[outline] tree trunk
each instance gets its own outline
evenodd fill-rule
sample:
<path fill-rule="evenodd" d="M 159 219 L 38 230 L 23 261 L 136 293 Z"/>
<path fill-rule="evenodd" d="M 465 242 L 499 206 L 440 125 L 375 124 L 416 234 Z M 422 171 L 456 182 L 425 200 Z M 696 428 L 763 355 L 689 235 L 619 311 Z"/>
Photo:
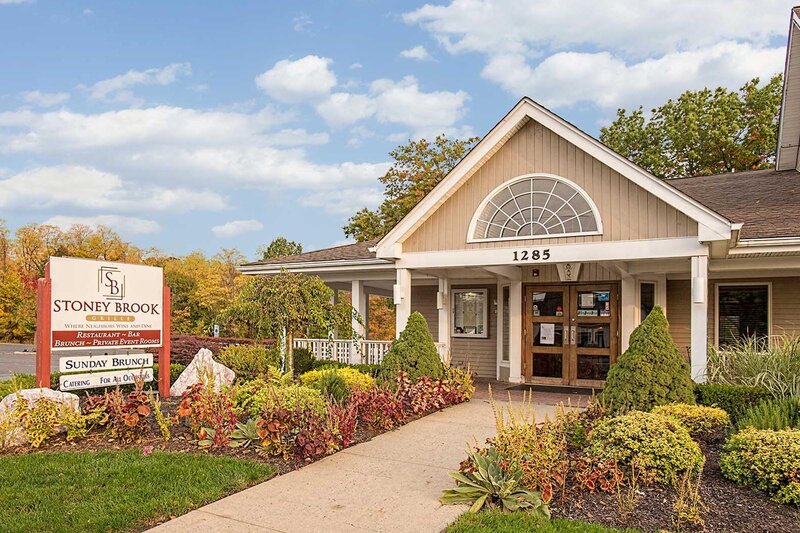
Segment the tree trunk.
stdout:
<path fill-rule="evenodd" d="M 293 375 L 293 334 L 291 330 L 287 330 L 285 337 L 286 341 L 286 372 Z"/>

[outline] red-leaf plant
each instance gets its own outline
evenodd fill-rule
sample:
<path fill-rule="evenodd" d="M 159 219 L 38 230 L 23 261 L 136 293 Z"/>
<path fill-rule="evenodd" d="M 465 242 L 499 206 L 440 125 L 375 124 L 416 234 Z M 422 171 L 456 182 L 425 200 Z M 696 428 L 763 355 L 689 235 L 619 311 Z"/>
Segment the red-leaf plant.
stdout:
<path fill-rule="evenodd" d="M 178 408 L 178 416 L 188 420 L 193 433 L 198 439 L 200 445 L 217 447 L 226 446 L 230 441 L 230 436 L 236 426 L 237 420 L 234 410 L 233 390 L 224 389 L 219 392 L 215 392 L 212 387 L 208 387 L 203 383 L 197 383 L 183 393 L 181 402 Z"/>
<path fill-rule="evenodd" d="M 259 428 L 259 436 L 262 440 L 261 445 L 265 452 L 271 455 L 280 455 L 285 459 L 310 460 L 337 451 L 342 445 L 343 439 L 339 428 L 335 427 L 336 421 L 342 417 L 346 419 L 352 415 L 336 412 L 336 419 L 306 410 L 297 405 L 294 409 L 276 408 L 271 407 L 264 410 L 261 418 L 257 424 Z M 347 438 L 351 440 L 354 429 L 345 428 L 345 432 L 351 431 Z"/>
<path fill-rule="evenodd" d="M 114 438 L 119 438 L 127 442 L 139 442 L 149 429 L 149 418 L 151 414 L 150 399 L 149 395 L 143 391 L 144 381 L 136 377 L 134 390 L 126 395 L 122 393 L 119 387 L 110 392 L 106 391 L 103 395 L 88 395 L 84 401 L 84 408 L 86 412 L 102 412 L 106 415 L 98 421 L 99 425 L 106 425 Z"/>

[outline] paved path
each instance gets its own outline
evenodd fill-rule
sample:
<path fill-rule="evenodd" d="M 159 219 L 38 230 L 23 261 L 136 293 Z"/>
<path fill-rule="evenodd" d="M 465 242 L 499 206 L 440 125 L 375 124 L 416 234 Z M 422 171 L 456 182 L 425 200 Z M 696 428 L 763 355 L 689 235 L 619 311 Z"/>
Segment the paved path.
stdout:
<path fill-rule="evenodd" d="M 494 433 L 494 420 L 489 403 L 483 399 L 474 400 L 430 415 L 302 468 L 200 508 L 151 530 L 158 533 L 187 532 L 361 532 L 439 532 L 466 510 L 466 506 L 442 506 L 438 500 L 442 490 L 455 485 L 447 473 L 456 470 L 465 453 L 468 443 L 483 442 Z M 536 405 L 537 419 L 554 412 L 552 406 Z"/>

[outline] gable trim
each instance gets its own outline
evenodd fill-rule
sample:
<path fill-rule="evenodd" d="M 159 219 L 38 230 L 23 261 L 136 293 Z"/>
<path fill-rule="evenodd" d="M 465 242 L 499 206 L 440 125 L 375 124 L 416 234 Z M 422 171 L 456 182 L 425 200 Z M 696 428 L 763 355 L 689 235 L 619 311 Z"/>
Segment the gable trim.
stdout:
<path fill-rule="evenodd" d="M 399 258 L 402 254 L 401 242 L 416 229 L 445 201 L 453 195 L 462 182 L 481 164 L 497 150 L 530 119 L 534 120 L 647 191 L 710 230 L 709 235 L 713 236 L 713 240 L 728 240 L 731 234 L 731 222 L 623 157 L 571 124 L 530 99 L 526 96 L 464 157 L 438 185 L 415 206 L 377 245 L 377 256 L 381 258 Z"/>

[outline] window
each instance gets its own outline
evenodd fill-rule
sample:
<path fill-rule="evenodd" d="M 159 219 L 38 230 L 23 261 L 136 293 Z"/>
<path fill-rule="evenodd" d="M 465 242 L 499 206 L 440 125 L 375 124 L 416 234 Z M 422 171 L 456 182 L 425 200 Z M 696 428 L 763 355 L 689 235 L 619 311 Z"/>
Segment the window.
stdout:
<path fill-rule="evenodd" d="M 656 284 L 653 282 L 641 282 L 639 286 L 640 323 L 645 320 L 655 306 L 655 300 Z"/>
<path fill-rule="evenodd" d="M 576 185 L 561 177 L 548 175 L 517 177 L 504 184 L 487 196 L 476 212 L 470 228 L 469 238 L 471 242 L 540 238 L 555 236 L 600 234 L 602 230 L 597 209 L 591 199 Z"/>
<path fill-rule="evenodd" d="M 488 334 L 487 305 L 488 295 L 487 289 L 453 289 L 453 326 L 452 337 L 477 337 L 486 338 Z"/>
<path fill-rule="evenodd" d="M 743 284 L 741 285 L 718 285 L 717 292 L 717 324 L 718 346 L 724 347 L 749 338 L 755 338 L 767 344 L 769 337 L 769 284 Z"/>

